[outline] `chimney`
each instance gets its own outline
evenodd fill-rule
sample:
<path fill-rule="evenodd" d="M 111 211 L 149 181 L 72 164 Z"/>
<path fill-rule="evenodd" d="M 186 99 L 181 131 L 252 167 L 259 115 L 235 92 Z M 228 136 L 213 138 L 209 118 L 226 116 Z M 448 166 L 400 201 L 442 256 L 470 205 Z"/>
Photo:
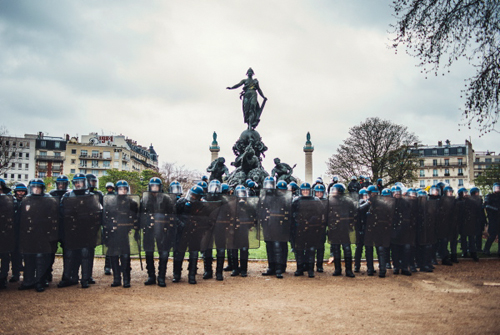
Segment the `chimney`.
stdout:
<path fill-rule="evenodd" d="M 440 146 L 442 146 L 442 141 L 438 141 L 438 146 L 442 147 Z"/>

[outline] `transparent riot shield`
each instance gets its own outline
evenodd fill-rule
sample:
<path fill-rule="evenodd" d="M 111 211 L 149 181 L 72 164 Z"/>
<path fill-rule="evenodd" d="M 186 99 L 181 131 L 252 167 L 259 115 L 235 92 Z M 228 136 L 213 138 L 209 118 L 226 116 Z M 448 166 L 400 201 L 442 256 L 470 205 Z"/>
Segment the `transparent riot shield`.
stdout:
<path fill-rule="evenodd" d="M 0 253 L 11 252 L 15 250 L 16 244 L 16 234 L 14 228 L 14 201 L 13 196 L 5 195 L 0 197 Z"/>
<path fill-rule="evenodd" d="M 55 252 L 54 245 L 58 239 L 59 219 L 59 204 L 56 199 L 52 197 L 36 196 L 28 196 L 23 199 L 19 209 L 20 237 L 20 252 L 26 254 L 49 253 Z"/>
<path fill-rule="evenodd" d="M 105 254 L 111 256 L 117 256 L 127 254 L 138 254 L 140 246 L 139 221 L 140 200 L 138 195 L 105 195 L 103 199 L 103 249 Z"/>
<path fill-rule="evenodd" d="M 140 224 L 142 235 L 142 242 L 143 250 L 149 252 L 160 251 L 158 252 L 169 251 L 173 248 L 175 242 L 176 232 L 176 218 L 175 213 L 176 195 L 156 192 L 145 192 L 142 197 L 141 206 Z"/>
<path fill-rule="evenodd" d="M 96 245 L 101 244 L 98 240 L 100 235 L 102 207 L 98 199 L 93 194 L 70 197 L 63 197 L 61 203 L 62 209 L 63 240 L 65 249 L 70 250 L 75 250 L 85 248 L 89 248 L 94 249 Z"/>
<path fill-rule="evenodd" d="M 411 216 L 416 213 L 412 212 L 412 207 L 413 202 L 410 202 L 414 199 L 402 198 L 394 198 L 394 213 L 392 225 L 391 243 L 398 245 L 405 245 L 407 244 L 414 245 L 415 241 L 416 227 L 416 220 Z"/>
<path fill-rule="evenodd" d="M 260 193 L 259 210 L 258 215 L 259 223 L 262 229 L 262 236 L 265 241 L 271 241 L 288 242 L 290 237 L 290 227 L 291 221 L 290 215 L 291 211 L 292 195 L 291 191 L 274 189 L 272 190 L 266 190 L 262 189 Z"/>
<path fill-rule="evenodd" d="M 293 207 L 293 232 L 294 249 L 303 250 L 310 249 L 311 247 L 318 248 L 323 247 L 326 229 L 327 202 L 312 198 L 308 198 L 309 200 L 301 199 L 299 199 L 294 201 Z"/>
<path fill-rule="evenodd" d="M 479 197 L 467 196 L 469 197 L 465 197 L 465 218 L 463 226 L 461 233 L 465 236 L 473 236 L 477 235 L 481 233 L 480 212 L 482 209 L 482 199 Z"/>
<path fill-rule="evenodd" d="M 351 197 L 343 195 L 336 196 L 330 195 L 328 198 L 328 236 L 330 244 L 350 244 L 355 242 L 355 224 L 357 221 L 357 208 L 358 202 L 354 202 Z"/>
<path fill-rule="evenodd" d="M 241 249 L 243 248 L 256 249 L 260 247 L 260 231 L 257 217 L 259 198 L 257 197 L 245 197 L 239 198 L 236 199 L 236 217 L 235 224 L 229 232 L 228 249 Z"/>
<path fill-rule="evenodd" d="M 396 199 L 389 197 L 375 196 L 368 199 L 371 203 L 369 212 L 367 214 L 367 219 L 365 231 L 365 238 L 364 242 L 366 246 L 385 247 L 389 247 L 391 240 L 391 232 L 394 209 L 394 200 Z"/>
<path fill-rule="evenodd" d="M 455 205 L 456 199 L 452 196 L 443 196 L 439 199 L 440 203 L 439 219 L 437 223 L 436 230 L 436 239 L 450 238 L 452 236 L 452 232 L 456 231 L 455 210 Z"/>
<path fill-rule="evenodd" d="M 429 199 L 426 197 L 418 197 L 421 216 L 420 217 L 419 224 L 417 228 L 417 243 L 420 245 L 431 245 L 437 243 L 436 232 L 436 224 L 439 217 L 439 208 L 440 202 L 436 199 Z"/>
<path fill-rule="evenodd" d="M 221 201 L 198 201 L 196 202 L 191 202 L 189 212 L 177 215 L 182 227 L 178 244 L 178 250 L 185 251 L 203 251 L 212 248 L 213 244 L 213 237 L 214 229 L 221 204 Z"/>
<path fill-rule="evenodd" d="M 221 203 L 215 223 L 213 231 L 213 238 L 216 249 L 229 249 L 228 243 L 229 243 L 231 229 L 235 226 L 236 214 L 236 197 L 232 195 L 225 194 L 218 197 L 220 201 Z M 218 198 L 216 197 L 212 197 L 212 199 Z"/>

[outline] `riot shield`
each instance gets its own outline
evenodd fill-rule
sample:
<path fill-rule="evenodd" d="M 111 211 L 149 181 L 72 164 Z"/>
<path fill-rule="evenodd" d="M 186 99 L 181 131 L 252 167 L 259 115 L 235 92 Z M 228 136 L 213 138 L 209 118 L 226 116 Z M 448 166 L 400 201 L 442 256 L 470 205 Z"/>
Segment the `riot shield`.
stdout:
<path fill-rule="evenodd" d="M 465 209 L 465 218 L 462 229 L 461 234 L 465 236 L 473 236 L 477 235 L 481 233 L 480 216 L 480 212 L 482 209 L 482 199 L 479 197 L 475 197 L 469 196 L 464 198 L 465 201 L 464 205 Z"/>
<path fill-rule="evenodd" d="M 440 205 L 439 218 L 438 223 L 436 227 L 436 238 L 438 239 L 449 238 L 457 232 L 457 227 L 455 217 L 455 198 L 452 196 L 442 196 L 439 201 L 440 201 Z"/>
<path fill-rule="evenodd" d="M 215 248 L 220 249 L 232 249 L 228 246 L 230 235 L 231 229 L 235 230 L 234 229 L 236 217 L 236 197 L 233 195 L 229 195 L 225 194 L 218 197 L 221 203 L 216 220 L 214 230 L 214 238 Z"/>
<path fill-rule="evenodd" d="M 271 241 L 288 242 L 290 238 L 290 226 L 291 222 L 290 218 L 292 198 L 292 194 L 291 191 L 274 189 L 272 190 L 261 190 L 260 196 L 258 217 L 260 225 L 262 229 L 264 241 Z"/>
<path fill-rule="evenodd" d="M 376 246 L 389 247 L 391 240 L 391 231 L 394 212 L 394 200 L 396 199 L 389 197 L 375 196 L 370 198 L 371 203 L 369 212 L 367 214 L 367 219 L 365 231 L 365 238 L 364 242 L 366 246 Z"/>
<path fill-rule="evenodd" d="M 404 245 L 408 244 L 413 245 L 415 244 L 416 228 L 415 211 L 415 207 L 411 208 L 415 205 L 414 199 L 402 198 L 394 198 L 394 213 L 392 225 L 391 243 L 398 245 Z"/>
<path fill-rule="evenodd" d="M 127 254 L 138 254 L 140 245 L 139 222 L 139 218 L 140 200 L 138 195 L 105 195 L 103 199 L 104 206 L 103 211 L 103 249 L 105 254 L 109 256 L 117 256 Z"/>
<path fill-rule="evenodd" d="M 20 252 L 25 254 L 48 253 L 55 252 L 54 248 L 54 244 L 58 239 L 59 217 L 59 205 L 56 199 L 52 197 L 36 196 L 28 196 L 23 199 L 19 209 L 20 239 Z"/>
<path fill-rule="evenodd" d="M 14 228 L 14 200 L 12 196 L 4 195 L 6 196 L 0 196 L 0 253 L 10 252 L 15 251 L 16 243 L 16 234 Z"/>
<path fill-rule="evenodd" d="M 143 250 L 148 252 L 161 251 L 159 252 L 168 251 L 174 246 L 176 233 L 176 218 L 175 213 L 176 195 L 154 192 L 144 192 L 141 203 L 140 225 L 142 234 L 142 240 Z"/>
<path fill-rule="evenodd" d="M 328 222 L 328 236 L 330 244 L 350 244 L 355 242 L 355 224 L 357 221 L 357 202 L 355 202 L 348 196 L 334 196 L 330 195 L 328 199 L 328 214 L 327 218 Z"/>
<path fill-rule="evenodd" d="M 98 238 L 101 225 L 101 216 L 102 210 L 98 199 L 93 194 L 62 198 L 62 222 L 64 234 L 63 236 L 64 248 L 68 250 L 73 250 L 85 248 L 89 248 L 94 249 L 96 245 L 100 244 Z"/>
<path fill-rule="evenodd" d="M 436 232 L 436 223 L 439 218 L 439 209 L 440 201 L 436 199 L 429 199 L 425 197 L 418 198 L 419 202 L 420 217 L 417 228 L 417 243 L 420 245 L 431 245 L 437 243 Z"/>
<path fill-rule="evenodd" d="M 327 201 L 323 201 L 313 198 L 303 199 L 299 198 L 292 204 L 294 248 L 298 250 L 304 250 L 312 248 L 310 247 L 319 248 L 323 246 L 326 228 Z"/>
<path fill-rule="evenodd" d="M 191 202 L 189 213 L 182 214 L 178 214 L 178 219 L 181 221 L 182 229 L 180 236 L 178 247 L 179 250 L 197 251 L 203 251 L 212 248 L 213 242 L 213 233 L 219 210 L 221 205 L 221 201 L 207 202 L 209 201 L 199 201 L 197 202 Z"/>
<path fill-rule="evenodd" d="M 256 249 L 260 247 L 260 230 L 258 225 L 257 214 L 259 199 L 258 197 L 245 197 L 241 198 L 237 198 L 236 205 L 236 218 L 234 228 L 229 231 L 230 232 L 228 242 L 228 249 L 239 249 L 243 248 Z"/>

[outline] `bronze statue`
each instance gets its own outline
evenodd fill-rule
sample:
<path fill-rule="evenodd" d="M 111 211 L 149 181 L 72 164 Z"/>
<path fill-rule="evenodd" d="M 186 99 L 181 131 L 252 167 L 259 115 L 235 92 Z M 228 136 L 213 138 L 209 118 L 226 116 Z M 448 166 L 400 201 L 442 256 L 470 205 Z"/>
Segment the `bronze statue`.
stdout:
<path fill-rule="evenodd" d="M 292 177 L 293 171 L 294 167 L 295 169 L 296 164 L 292 167 L 289 165 L 285 163 L 281 163 L 280 159 L 279 158 L 275 158 L 274 160 L 275 166 L 271 172 L 271 177 L 275 177 L 276 181 L 284 180 L 285 182 L 289 183 L 293 181 L 293 182 L 297 182 L 296 178 Z"/>
<path fill-rule="evenodd" d="M 227 177 L 229 175 L 229 171 L 225 164 L 225 159 L 224 157 L 220 157 L 216 159 L 215 159 L 211 164 L 206 170 L 206 171 L 211 173 L 209 180 L 211 181 L 214 180 L 218 180 L 223 183 L 223 177 L 224 173 Z"/>
<path fill-rule="evenodd" d="M 243 85 L 243 90 L 240 94 L 240 99 L 243 99 L 242 104 L 243 113 L 244 117 L 244 122 L 248 124 L 248 129 L 255 129 L 259 123 L 261 114 L 267 100 L 259 86 L 258 80 L 253 78 L 254 73 L 251 67 L 247 72 L 248 78 L 242 80 L 237 84 L 231 87 L 226 88 L 231 90 L 235 89 Z M 261 107 L 259 105 L 257 98 L 257 92 L 264 100 Z"/>

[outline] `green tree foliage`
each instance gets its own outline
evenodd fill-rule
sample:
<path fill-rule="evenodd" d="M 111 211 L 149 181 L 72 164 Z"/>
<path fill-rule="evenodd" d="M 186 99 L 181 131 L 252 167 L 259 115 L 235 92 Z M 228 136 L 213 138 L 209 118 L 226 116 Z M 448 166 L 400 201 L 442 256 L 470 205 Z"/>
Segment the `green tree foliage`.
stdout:
<path fill-rule="evenodd" d="M 368 118 L 360 124 L 349 129 L 349 136 L 339 147 L 336 152 L 327 162 L 328 173 L 332 175 L 338 175 L 345 180 L 349 180 L 351 176 L 368 175 L 374 180 L 382 177 L 386 186 L 399 182 L 408 183 L 416 180 L 417 156 L 411 153 L 411 148 L 419 142 L 418 137 L 408 131 L 406 126 L 394 124 L 389 121 L 376 118 Z"/>
<path fill-rule="evenodd" d="M 492 192 L 492 185 L 496 182 L 500 182 L 500 165 L 492 165 L 491 167 L 486 169 L 482 171 L 481 175 L 475 178 L 475 184 L 481 191 L 483 195 L 487 194 Z"/>
<path fill-rule="evenodd" d="M 479 128 L 483 134 L 494 129 L 499 115 L 500 81 L 500 1 L 496 0 L 393 0 L 393 6 L 397 23 L 392 25 L 396 36 L 393 40 L 393 47 L 397 50 L 400 45 L 404 45 L 408 54 L 419 59 L 419 66 L 423 68 L 423 72 L 437 75 L 441 67 L 446 68 L 459 59 L 467 59 L 476 70 L 475 76 L 468 79 L 468 84 L 464 93 L 466 100 L 463 114 L 470 129 L 472 121 L 476 121 Z"/>
<path fill-rule="evenodd" d="M 99 178 L 99 188 L 103 193 L 107 193 L 105 188 L 106 182 L 113 182 L 115 185 L 117 181 L 122 180 L 126 180 L 129 184 L 131 189 L 131 193 L 140 195 L 147 190 L 147 186 L 149 181 L 151 177 L 157 177 L 162 178 L 160 173 L 156 171 L 152 170 L 144 170 L 140 173 L 136 171 L 120 171 L 116 169 L 108 170 L 108 174 Z"/>

